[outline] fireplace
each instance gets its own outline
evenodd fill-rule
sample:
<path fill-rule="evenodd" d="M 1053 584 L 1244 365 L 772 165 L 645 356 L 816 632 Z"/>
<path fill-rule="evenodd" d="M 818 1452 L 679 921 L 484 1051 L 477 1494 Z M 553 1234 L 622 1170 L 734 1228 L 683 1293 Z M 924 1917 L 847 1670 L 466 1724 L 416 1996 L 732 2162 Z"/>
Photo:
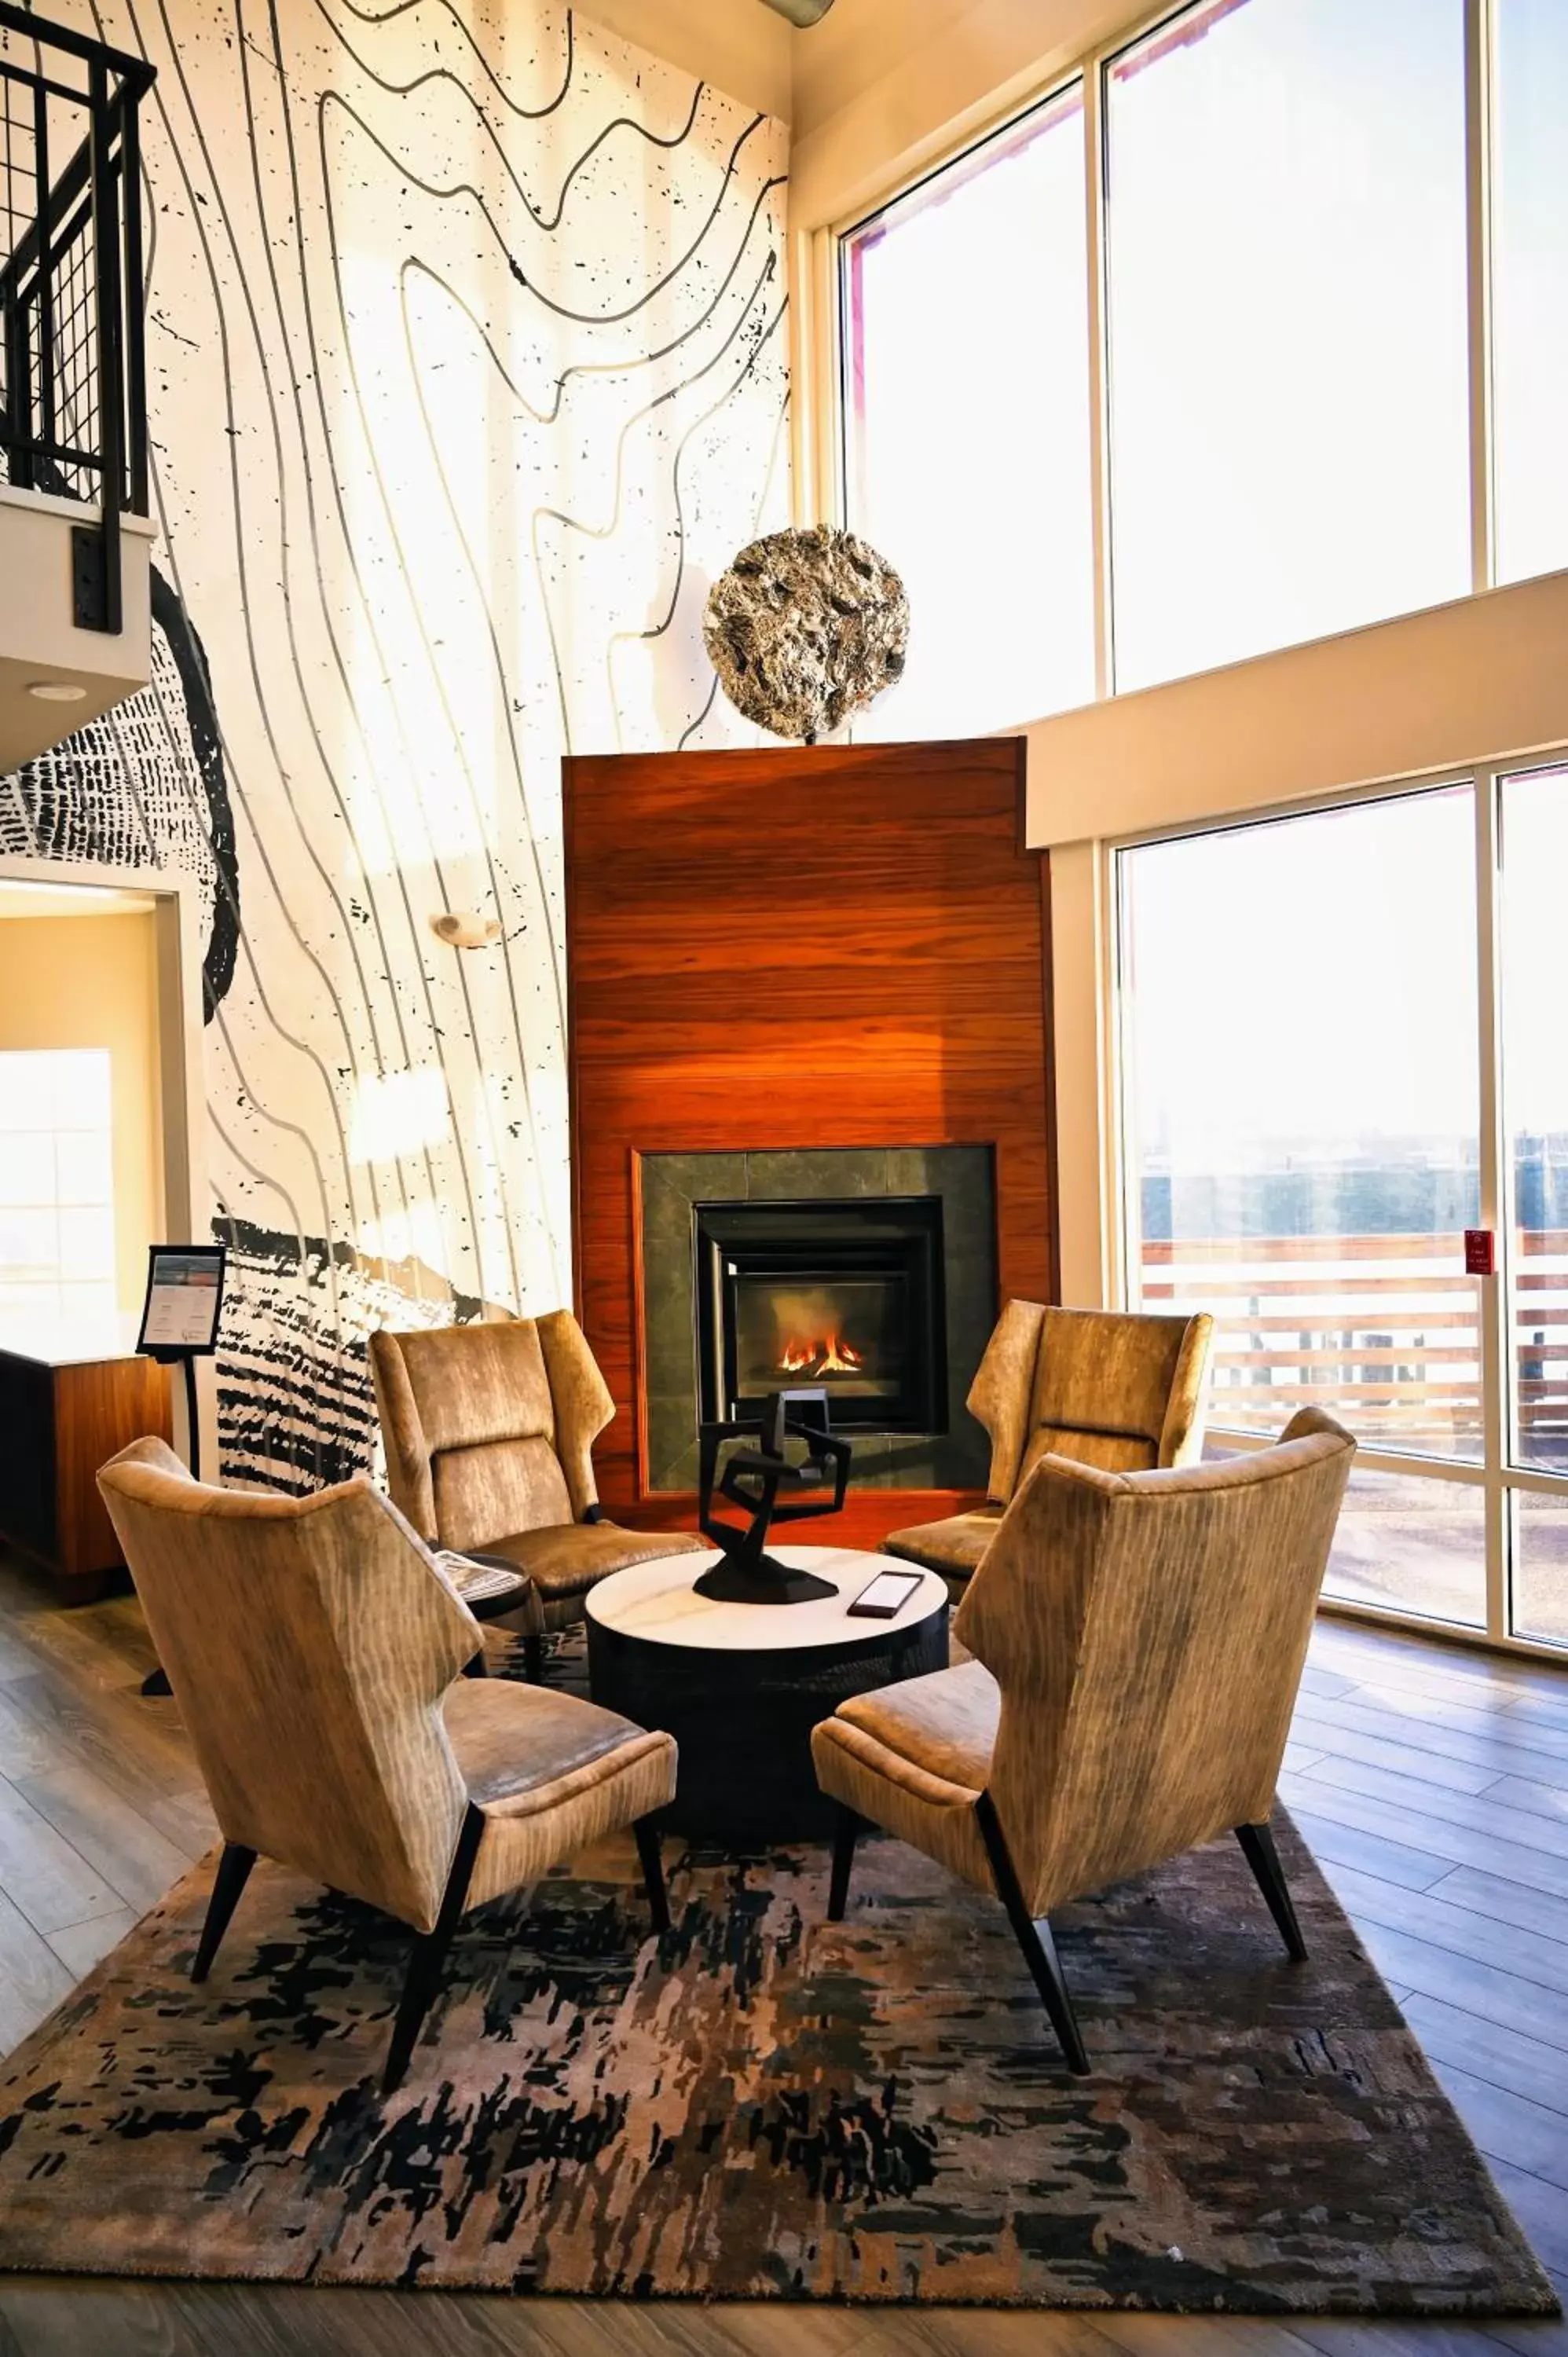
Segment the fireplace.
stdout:
<path fill-rule="evenodd" d="M 637 1157 L 639 1437 L 646 1493 L 695 1491 L 700 1479 L 699 1423 L 750 1417 L 764 1394 L 794 1385 L 829 1392 L 835 1426 L 854 1437 L 853 1494 L 873 1488 L 972 1491 L 984 1488 L 990 1444 L 964 1404 L 998 1311 L 993 1153 L 986 1145 L 961 1145 L 646 1152 Z"/>
<path fill-rule="evenodd" d="M 792 1383 L 826 1389 L 836 1429 L 940 1436 L 948 1431 L 948 1379 L 943 1263 L 943 1205 L 939 1196 L 694 1203 L 700 1402 L 704 1419 L 746 1417 L 769 1392 Z"/>

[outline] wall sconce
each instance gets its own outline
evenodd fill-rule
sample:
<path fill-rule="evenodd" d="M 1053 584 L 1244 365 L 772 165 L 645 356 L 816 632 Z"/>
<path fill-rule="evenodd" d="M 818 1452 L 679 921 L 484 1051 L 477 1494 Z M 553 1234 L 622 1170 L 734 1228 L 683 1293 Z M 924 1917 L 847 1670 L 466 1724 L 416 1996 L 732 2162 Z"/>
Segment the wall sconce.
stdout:
<path fill-rule="evenodd" d="M 766 4 L 798 28 L 808 28 L 820 22 L 833 4 L 833 0 L 764 0 Z"/>
<path fill-rule="evenodd" d="M 446 945 L 466 951 L 490 947 L 501 939 L 503 928 L 500 920 L 495 917 L 487 918 L 475 911 L 455 911 L 429 915 L 428 921 L 432 932 Z"/>

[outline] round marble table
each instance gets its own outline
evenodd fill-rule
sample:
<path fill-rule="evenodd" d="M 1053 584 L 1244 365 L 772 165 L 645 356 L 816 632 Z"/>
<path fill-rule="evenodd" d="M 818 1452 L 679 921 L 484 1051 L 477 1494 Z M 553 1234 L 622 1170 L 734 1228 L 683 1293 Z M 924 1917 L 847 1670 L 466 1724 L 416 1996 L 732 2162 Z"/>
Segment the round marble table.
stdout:
<path fill-rule="evenodd" d="M 688 1554 L 635 1565 L 599 1582 L 585 1598 L 590 1687 L 594 1700 L 650 1728 L 668 1730 L 680 1747 L 679 1790 L 664 1821 L 682 1835 L 740 1846 L 821 1835 L 832 1830 L 833 1808 L 818 1792 L 810 1749 L 811 1729 L 849 1696 L 947 1666 L 948 1589 L 940 1576 L 925 1571 L 909 1599 L 893 1620 L 850 1618 L 847 1608 L 881 1569 L 908 1574 L 914 1566 L 876 1554 L 834 1548 L 774 1546 L 777 1558 L 832 1583 L 833 1596 L 795 1605 L 724 1603 L 696 1595 L 693 1582 L 719 1559 L 715 1553 Z"/>

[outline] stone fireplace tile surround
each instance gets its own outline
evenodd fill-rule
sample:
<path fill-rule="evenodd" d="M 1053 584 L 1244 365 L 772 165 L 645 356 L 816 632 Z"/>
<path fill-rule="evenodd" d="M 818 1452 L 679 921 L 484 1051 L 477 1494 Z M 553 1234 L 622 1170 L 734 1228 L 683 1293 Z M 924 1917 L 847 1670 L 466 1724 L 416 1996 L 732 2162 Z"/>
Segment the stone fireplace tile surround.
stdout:
<path fill-rule="evenodd" d="M 955 1146 L 643 1154 L 640 1157 L 642 1315 L 650 1491 L 687 1491 L 697 1486 L 698 1379 L 694 1309 L 693 1203 L 721 1201 L 775 1201 L 935 1195 L 943 1204 L 950 1431 L 940 1437 L 855 1435 L 853 1486 L 897 1490 L 984 1489 L 990 1446 L 963 1403 L 998 1312 L 994 1157 L 989 1145 Z"/>

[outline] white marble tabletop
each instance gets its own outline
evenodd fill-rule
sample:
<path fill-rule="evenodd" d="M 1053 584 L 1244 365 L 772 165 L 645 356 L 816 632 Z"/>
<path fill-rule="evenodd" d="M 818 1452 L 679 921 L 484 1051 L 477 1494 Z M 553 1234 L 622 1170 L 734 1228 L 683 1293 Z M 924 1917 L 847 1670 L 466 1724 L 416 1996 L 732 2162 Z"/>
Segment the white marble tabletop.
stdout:
<path fill-rule="evenodd" d="M 740 1652 L 820 1647 L 872 1638 L 879 1632 L 908 1629 L 936 1610 L 947 1598 L 946 1584 L 936 1573 L 918 1572 L 919 1584 L 898 1613 L 890 1619 L 850 1618 L 847 1608 L 880 1570 L 917 1574 L 917 1566 L 882 1555 L 843 1548 L 773 1545 L 768 1551 L 780 1562 L 832 1582 L 836 1595 L 791 1605 L 736 1603 L 705 1598 L 694 1593 L 693 1581 L 722 1559 L 716 1551 L 659 1558 L 628 1567 L 597 1583 L 585 1599 L 588 1618 L 607 1630 L 651 1642 L 691 1648 Z"/>

